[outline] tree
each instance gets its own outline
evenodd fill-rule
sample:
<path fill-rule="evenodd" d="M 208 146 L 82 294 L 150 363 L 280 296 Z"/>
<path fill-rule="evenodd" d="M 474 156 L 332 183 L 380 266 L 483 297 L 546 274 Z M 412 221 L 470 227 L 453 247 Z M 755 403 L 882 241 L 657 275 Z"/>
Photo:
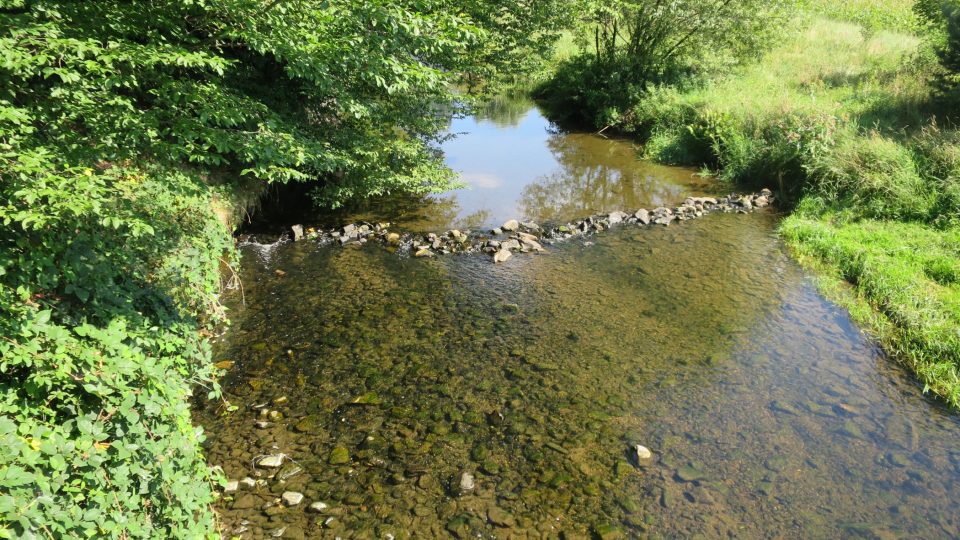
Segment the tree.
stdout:
<path fill-rule="evenodd" d="M 614 64 L 636 81 L 649 80 L 679 65 L 690 65 L 717 51 L 725 51 L 740 56 L 758 52 L 780 22 L 786 2 L 757 0 L 676 0 L 668 2 L 661 0 L 620 0 L 613 2 L 602 2 L 593 6 L 593 46 L 596 63 Z"/>
<path fill-rule="evenodd" d="M 937 50 L 941 63 L 947 72 L 940 82 L 941 90 L 949 94 L 954 94 L 960 91 L 960 2 L 944 2 L 942 11 L 945 22 L 946 38 L 944 45 Z"/>

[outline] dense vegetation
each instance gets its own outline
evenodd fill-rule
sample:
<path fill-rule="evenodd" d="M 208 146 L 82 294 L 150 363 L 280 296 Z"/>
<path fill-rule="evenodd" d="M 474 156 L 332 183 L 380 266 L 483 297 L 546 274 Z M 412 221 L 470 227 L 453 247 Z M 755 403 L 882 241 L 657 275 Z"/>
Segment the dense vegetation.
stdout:
<path fill-rule="evenodd" d="M 198 451 L 202 435 L 191 423 L 188 398 L 196 387 L 218 394 L 205 335 L 225 317 L 217 301 L 220 267 L 233 263 L 230 232 L 214 212 L 266 182 L 310 181 L 319 185 L 318 198 L 333 206 L 348 198 L 397 191 L 420 193 L 446 188 L 451 177 L 430 145 L 458 100 L 451 87 L 464 81 L 474 88 L 495 83 L 518 56 L 532 57 L 548 46 L 564 10 L 550 2 L 333 1 L 217 0 L 119 2 L 1 0 L 0 9 L 0 305 L 0 537 L 144 537 L 193 538 L 217 535 L 210 505 L 215 478 Z"/>
<path fill-rule="evenodd" d="M 707 167 L 732 184 L 751 188 L 769 186 L 779 189 L 796 207 L 781 231 L 801 259 L 835 278 L 822 282 L 880 337 L 887 347 L 913 368 L 927 387 L 953 405 L 960 406 L 960 244 L 960 135 L 954 128 L 960 60 L 960 3 L 935 0 L 859 0 L 855 2 L 803 1 L 798 8 L 783 5 L 779 12 L 790 24 L 778 27 L 779 39 L 758 41 L 767 46 L 760 58 L 738 53 L 735 43 L 712 43 L 699 54 L 675 59 L 669 71 L 637 77 L 627 90 L 590 78 L 600 62 L 589 46 L 559 67 L 558 74 L 539 89 L 548 105 L 577 113 L 577 119 L 598 128 L 612 127 L 646 140 L 645 153 L 661 161 Z M 856 285 L 852 292 L 836 285 L 841 279 Z M 628 73 L 634 64 L 614 59 Z"/>

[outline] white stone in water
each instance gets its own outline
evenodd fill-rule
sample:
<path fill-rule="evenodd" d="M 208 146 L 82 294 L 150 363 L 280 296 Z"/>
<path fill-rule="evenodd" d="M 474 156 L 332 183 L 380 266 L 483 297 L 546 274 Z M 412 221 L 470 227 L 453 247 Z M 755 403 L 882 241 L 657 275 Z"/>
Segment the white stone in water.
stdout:
<path fill-rule="evenodd" d="M 301 503 L 305 496 L 301 493 L 293 491 L 287 491 L 282 493 L 281 498 L 286 506 L 295 506 Z"/>
<path fill-rule="evenodd" d="M 237 491 L 239 487 L 239 481 L 235 480 L 229 480 L 224 487 L 223 492 L 226 493 L 233 493 Z"/>
<path fill-rule="evenodd" d="M 260 459 L 257 463 L 258 466 L 269 468 L 276 468 L 281 467 L 283 463 L 286 456 L 283 454 L 277 454 L 275 455 L 271 455 Z"/>
<path fill-rule="evenodd" d="M 469 472 L 465 472 L 461 475 L 459 483 L 460 491 L 464 493 L 474 490 L 475 486 L 475 480 L 473 475 Z"/>
<path fill-rule="evenodd" d="M 286 530 L 286 527 L 282 527 L 277 529 L 270 533 L 272 537 L 274 537 L 278 538 L 282 536 Z"/>
<path fill-rule="evenodd" d="M 500 228 L 504 231 L 510 232 L 515 231 L 519 229 L 519 223 L 516 219 L 511 219 L 503 224 Z"/>
<path fill-rule="evenodd" d="M 323 502 L 318 501 L 309 505 L 308 509 L 313 512 L 320 513 L 324 511 L 328 508 L 327 504 Z"/>
<path fill-rule="evenodd" d="M 622 222 L 627 216 L 624 212 L 617 211 L 611 212 L 608 216 L 608 220 L 610 224 L 614 224 Z"/>
<path fill-rule="evenodd" d="M 240 480 L 239 484 L 245 487 L 246 488 L 252 488 L 256 486 L 256 480 L 250 477 L 246 477 L 241 480 Z"/>
<path fill-rule="evenodd" d="M 500 249 L 494 256 L 494 262 L 497 263 L 504 262 L 510 258 L 513 254 L 507 249 Z"/>
<path fill-rule="evenodd" d="M 641 461 L 651 459 L 653 456 L 653 452 L 646 447 L 641 445 L 635 445 L 634 450 L 637 459 Z"/>
<path fill-rule="evenodd" d="M 645 225 L 649 224 L 651 220 L 650 216 L 648 211 L 644 209 L 640 209 L 635 215 L 638 221 Z"/>

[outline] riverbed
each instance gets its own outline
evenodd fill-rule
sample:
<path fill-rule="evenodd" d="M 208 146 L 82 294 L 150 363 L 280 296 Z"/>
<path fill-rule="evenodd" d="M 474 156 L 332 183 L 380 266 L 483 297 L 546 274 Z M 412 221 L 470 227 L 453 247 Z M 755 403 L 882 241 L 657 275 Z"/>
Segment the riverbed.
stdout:
<path fill-rule="evenodd" d="M 719 213 L 665 227 L 620 227 L 496 264 L 480 254 L 420 259 L 392 253 L 378 245 L 334 247 L 307 241 L 273 244 L 261 237 L 243 247 L 242 288 L 228 297 L 232 327 L 215 345 L 216 360 L 233 362 L 223 381 L 224 400 L 200 403 L 195 416 L 206 432 L 208 459 L 235 482 L 218 506 L 225 535 L 247 538 L 424 538 L 755 537 L 957 537 L 960 530 L 953 503 L 960 495 L 960 427 L 955 416 L 922 395 L 921 388 L 856 327 L 846 312 L 824 299 L 775 236 L 779 213 L 768 209 L 750 214 Z M 450 131 L 462 135 L 444 144 L 447 160 L 470 189 L 401 205 L 381 200 L 358 211 L 349 219 L 388 220 L 412 232 L 492 228 L 511 218 L 554 224 L 604 212 L 679 204 L 686 196 L 719 193 L 721 189 L 692 170 L 644 163 L 632 143 L 592 134 L 568 133 L 553 125 L 530 103 L 504 101 L 475 117 L 452 120 Z M 653 457 L 637 459 L 636 444 L 649 449 Z M 279 468 L 262 465 L 264 457 L 277 458 Z"/>

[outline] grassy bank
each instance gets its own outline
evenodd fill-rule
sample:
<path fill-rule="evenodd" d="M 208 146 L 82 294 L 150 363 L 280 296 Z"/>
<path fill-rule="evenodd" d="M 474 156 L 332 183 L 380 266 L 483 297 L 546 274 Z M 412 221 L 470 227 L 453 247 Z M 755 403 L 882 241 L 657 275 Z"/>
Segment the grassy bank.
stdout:
<path fill-rule="evenodd" d="M 809 2 L 765 55 L 726 74 L 646 88 L 622 105 L 594 111 L 589 121 L 599 128 L 608 125 L 646 140 L 645 154 L 658 161 L 707 167 L 724 181 L 743 187 L 775 187 L 795 209 L 782 226 L 782 235 L 801 261 L 825 275 L 854 284 L 852 295 L 830 286 L 837 299 L 846 298 L 854 316 L 880 339 L 887 349 L 912 369 L 927 388 L 951 404 L 960 407 L 960 175 L 960 135 L 950 127 L 952 107 L 933 99 L 933 81 L 940 67 L 930 46 L 920 37 L 920 24 L 912 12 L 912 2 L 864 0 L 852 3 Z M 561 77 L 543 90 L 549 101 L 564 83 Z"/>

